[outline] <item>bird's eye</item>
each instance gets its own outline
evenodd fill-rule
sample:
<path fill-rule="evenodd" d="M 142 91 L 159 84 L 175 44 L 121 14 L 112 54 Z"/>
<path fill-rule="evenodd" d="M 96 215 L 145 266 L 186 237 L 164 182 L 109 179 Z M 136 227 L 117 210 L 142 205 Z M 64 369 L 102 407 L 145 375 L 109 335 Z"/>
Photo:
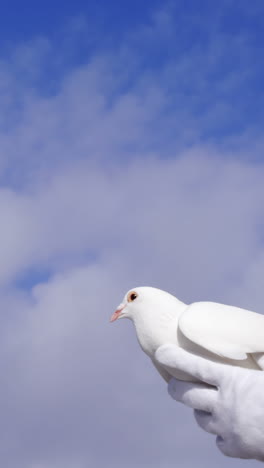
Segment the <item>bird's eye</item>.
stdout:
<path fill-rule="evenodd" d="M 137 293 L 133 291 L 134 292 L 129 293 L 128 298 L 128 302 L 133 302 L 138 296 L 138 294 Z"/>

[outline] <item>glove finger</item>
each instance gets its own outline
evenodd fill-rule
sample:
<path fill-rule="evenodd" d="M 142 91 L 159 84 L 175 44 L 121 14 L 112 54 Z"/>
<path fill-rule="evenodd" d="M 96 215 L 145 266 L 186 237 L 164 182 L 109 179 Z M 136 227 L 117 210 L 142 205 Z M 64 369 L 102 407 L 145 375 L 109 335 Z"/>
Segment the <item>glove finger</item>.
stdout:
<path fill-rule="evenodd" d="M 208 385 L 202 384 L 182 381 L 175 379 L 171 379 L 168 385 L 168 391 L 171 397 L 177 401 L 181 402 L 190 407 L 196 409 L 204 411 L 210 413 L 212 413 L 215 406 L 217 400 L 217 396 L 218 392 L 216 388 L 207 386 Z"/>
<path fill-rule="evenodd" d="M 234 443 L 231 443 L 234 441 L 224 440 L 219 434 L 216 438 L 216 444 L 218 448 L 225 456 L 232 457 L 247 458 L 247 457 L 242 455 L 239 451 L 236 450 L 236 447 Z"/>
<path fill-rule="evenodd" d="M 194 416 L 198 425 L 204 430 L 209 433 L 216 435 L 217 435 L 217 427 L 216 427 L 212 413 L 207 412 L 199 410 L 194 410 Z"/>
<path fill-rule="evenodd" d="M 172 369 L 172 376 L 173 374 L 173 370 L 176 369 L 186 373 L 194 377 L 195 379 L 217 387 L 227 379 L 233 371 L 233 367 L 221 363 L 217 363 L 193 354 L 175 345 L 167 344 L 159 347 L 155 354 L 155 358 L 160 364 L 168 369 Z"/>

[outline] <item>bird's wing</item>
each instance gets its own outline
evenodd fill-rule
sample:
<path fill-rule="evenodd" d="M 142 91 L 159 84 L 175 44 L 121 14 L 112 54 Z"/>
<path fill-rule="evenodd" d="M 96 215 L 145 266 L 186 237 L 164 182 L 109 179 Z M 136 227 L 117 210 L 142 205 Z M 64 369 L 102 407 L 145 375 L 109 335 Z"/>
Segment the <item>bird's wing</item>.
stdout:
<path fill-rule="evenodd" d="M 247 358 L 247 353 L 253 353 L 264 352 L 264 315 L 235 307 L 211 302 L 196 302 L 187 307 L 181 315 L 179 321 L 179 327 L 181 331 L 188 339 L 202 347 L 222 357 L 237 360 L 243 360 Z"/>

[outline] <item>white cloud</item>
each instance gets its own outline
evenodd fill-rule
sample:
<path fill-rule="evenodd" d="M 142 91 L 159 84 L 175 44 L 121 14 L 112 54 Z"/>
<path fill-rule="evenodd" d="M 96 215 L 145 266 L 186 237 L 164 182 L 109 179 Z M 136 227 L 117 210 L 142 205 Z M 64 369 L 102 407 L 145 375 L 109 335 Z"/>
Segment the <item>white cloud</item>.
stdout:
<path fill-rule="evenodd" d="M 57 274 L 45 284 L 36 286 L 28 297 L 1 298 L 5 307 L 15 319 L 3 328 L 1 365 L 6 377 L 2 385 L 2 399 L 0 403 L 2 418 L 1 437 L 9 447 L 12 432 L 13 466 L 17 466 L 17 459 L 26 459 L 25 463 L 67 456 L 85 460 L 90 457 L 99 466 L 105 466 L 106 460 L 99 448 L 103 439 L 109 455 L 116 465 L 125 463 L 127 456 L 136 463 L 143 459 L 152 464 L 159 455 L 164 466 L 172 462 L 176 449 L 180 460 L 188 460 L 184 447 L 191 430 L 200 446 L 197 466 L 218 462 L 212 441 L 196 430 L 183 408 L 174 407 L 167 397 L 165 387 L 138 348 L 133 331 L 127 322 L 109 327 L 108 317 L 127 289 L 141 283 L 157 285 L 173 292 L 186 301 L 202 298 L 225 300 L 234 296 L 239 288 L 245 301 L 261 307 L 261 293 L 257 305 L 253 289 L 245 287 L 251 266 L 258 254 L 263 256 L 259 222 L 263 203 L 263 169 L 251 167 L 242 162 L 200 155 L 200 150 L 193 150 L 179 158 L 166 161 L 154 159 L 129 163 L 123 167 L 94 169 L 84 163 L 50 176 L 51 182 L 23 198 L 22 194 L 2 193 L 2 199 L 9 217 L 16 220 L 15 232 L 23 232 L 23 226 L 27 226 L 26 236 L 9 236 L 6 222 L 6 236 L 2 242 L 2 277 L 23 272 L 25 267 L 49 265 Z M 87 250 L 95 250 L 99 256 L 90 264 L 80 267 Z M 158 427 L 152 427 L 153 412 L 159 420 Z M 211 450 L 206 461 L 202 454 L 204 450 Z M 260 279 L 264 268 L 260 264 L 257 274 Z M 10 388 L 13 402 L 10 407 Z M 6 429 L 6 421 L 13 425 Z M 152 447 L 159 446 L 158 452 Z"/>

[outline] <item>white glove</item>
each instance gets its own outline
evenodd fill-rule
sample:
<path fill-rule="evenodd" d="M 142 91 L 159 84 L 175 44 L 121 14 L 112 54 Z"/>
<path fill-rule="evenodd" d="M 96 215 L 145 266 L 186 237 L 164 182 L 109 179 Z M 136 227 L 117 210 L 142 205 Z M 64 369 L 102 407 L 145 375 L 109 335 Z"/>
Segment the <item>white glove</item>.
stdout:
<path fill-rule="evenodd" d="M 194 409 L 195 418 L 200 427 L 210 433 L 217 435 L 216 444 L 223 454 L 231 457 L 255 459 L 264 461 L 264 371 L 251 370 L 213 362 L 190 353 L 174 345 L 163 345 L 156 352 L 156 359 L 161 365 L 186 372 L 205 384 L 185 382 L 172 378 L 168 385 L 168 391 L 172 398 Z"/>

